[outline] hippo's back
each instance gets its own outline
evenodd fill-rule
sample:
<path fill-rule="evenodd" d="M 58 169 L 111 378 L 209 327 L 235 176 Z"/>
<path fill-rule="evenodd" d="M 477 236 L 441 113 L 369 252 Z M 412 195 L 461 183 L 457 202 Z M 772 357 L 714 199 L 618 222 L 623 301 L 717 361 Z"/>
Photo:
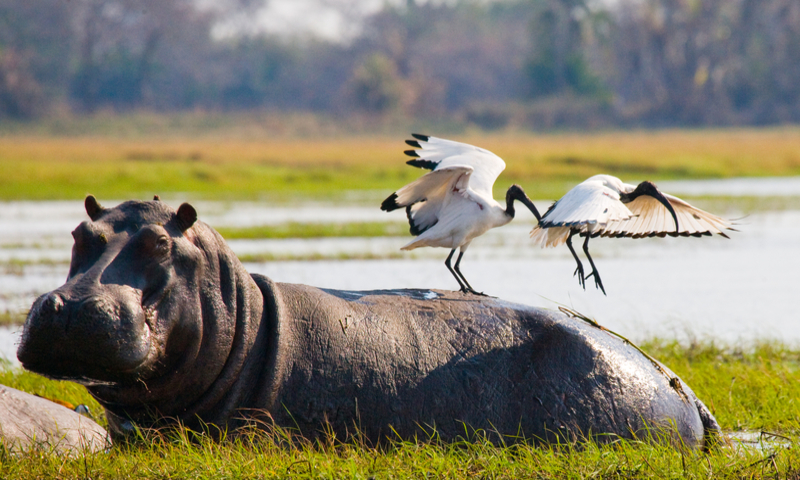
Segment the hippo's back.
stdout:
<path fill-rule="evenodd" d="M 309 436 L 331 427 L 339 435 L 351 434 L 355 425 L 374 442 L 389 437 L 411 438 L 431 432 L 433 426 L 441 439 L 449 440 L 475 430 L 482 430 L 495 440 L 539 439 L 549 441 L 590 435 L 598 439 L 641 436 L 665 426 L 690 445 L 702 444 L 705 426 L 713 429 L 715 422 L 687 386 L 673 388 L 667 375 L 642 354 L 611 335 L 584 322 L 556 312 L 452 292 L 417 290 L 355 292 L 319 289 L 302 285 L 274 284 L 279 313 L 279 372 L 270 391 L 278 392 L 270 409 L 279 424 L 298 427 Z"/>

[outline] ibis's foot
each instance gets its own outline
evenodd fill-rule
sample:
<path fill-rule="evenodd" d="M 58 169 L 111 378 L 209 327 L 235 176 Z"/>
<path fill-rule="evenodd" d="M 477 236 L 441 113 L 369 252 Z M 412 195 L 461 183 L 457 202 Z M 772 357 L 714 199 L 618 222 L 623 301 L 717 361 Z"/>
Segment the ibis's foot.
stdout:
<path fill-rule="evenodd" d="M 594 270 L 585 278 L 594 277 L 595 283 L 596 288 L 599 288 L 603 293 L 603 294 L 607 296 L 603 286 L 602 281 L 600 278 L 599 273 L 595 270 Z M 584 285 L 584 290 L 585 288 L 585 283 Z"/>
<path fill-rule="evenodd" d="M 581 264 L 578 264 L 575 271 L 574 270 L 573 276 L 578 276 L 579 284 L 581 286 L 585 289 L 585 279 L 584 272 L 583 268 Z"/>
<path fill-rule="evenodd" d="M 482 292 L 478 292 L 470 287 L 468 288 L 462 288 L 460 291 L 465 294 L 471 294 L 479 296 L 488 296 L 488 295 Z"/>

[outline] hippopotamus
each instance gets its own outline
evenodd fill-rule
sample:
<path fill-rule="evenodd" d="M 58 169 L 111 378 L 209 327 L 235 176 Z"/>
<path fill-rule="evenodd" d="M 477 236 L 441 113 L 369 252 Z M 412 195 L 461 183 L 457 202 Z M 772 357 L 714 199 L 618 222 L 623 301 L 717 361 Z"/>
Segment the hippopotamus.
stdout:
<path fill-rule="evenodd" d="M 105 409 L 110 431 L 118 438 L 136 428 L 180 424 L 192 429 L 234 433 L 243 425 L 287 428 L 306 439 L 333 434 L 342 439 L 355 434 L 373 443 L 429 437 L 448 442 L 481 433 L 492 442 L 556 442 L 588 438 L 601 442 L 645 437 L 660 430 L 682 445 L 704 448 L 719 429 L 713 416 L 687 385 L 662 365 L 607 332 L 570 315 L 482 296 L 446 291 L 418 289 L 347 291 L 276 282 L 262 275 L 249 274 L 217 231 L 198 219 L 195 208 L 185 202 L 176 211 L 160 200 L 125 202 L 113 208 L 103 208 L 92 195 L 84 200 L 88 218 L 73 231 L 74 243 L 67 283 L 35 300 L 25 323 L 17 355 L 25 369 L 53 378 L 81 382 Z"/>

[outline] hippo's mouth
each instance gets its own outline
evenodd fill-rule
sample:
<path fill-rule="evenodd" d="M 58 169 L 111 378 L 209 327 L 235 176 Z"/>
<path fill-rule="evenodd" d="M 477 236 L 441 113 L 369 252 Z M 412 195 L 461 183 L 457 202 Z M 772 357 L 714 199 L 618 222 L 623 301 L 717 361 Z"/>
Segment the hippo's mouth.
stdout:
<path fill-rule="evenodd" d="M 40 297 L 34 305 L 26 322 L 17 355 L 24 368 L 51 378 L 74 381 L 86 385 L 108 384 L 138 380 L 151 369 L 152 358 L 157 356 L 152 345 L 151 323 L 155 316 L 154 307 L 143 308 L 136 302 L 119 302 L 108 296 L 101 295 L 79 300 L 66 300 L 56 292 Z"/>
<path fill-rule="evenodd" d="M 138 344 L 138 348 L 129 350 L 123 354 L 113 355 L 106 355 L 100 352 L 105 349 L 87 349 L 80 353 L 64 348 L 55 348 L 49 355 L 29 354 L 26 343 L 22 343 L 18 351 L 18 356 L 22 365 L 26 369 L 52 379 L 73 381 L 86 386 L 109 385 L 136 381 L 151 370 L 149 361 L 152 356 L 152 348 L 149 340 L 150 334 L 149 328 L 145 327 L 144 338 Z"/>

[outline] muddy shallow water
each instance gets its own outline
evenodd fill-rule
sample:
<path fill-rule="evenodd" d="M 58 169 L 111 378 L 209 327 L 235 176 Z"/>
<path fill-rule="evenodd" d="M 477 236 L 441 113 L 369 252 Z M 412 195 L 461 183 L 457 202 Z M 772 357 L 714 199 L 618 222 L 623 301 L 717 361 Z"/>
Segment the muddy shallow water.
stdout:
<path fill-rule="evenodd" d="M 720 237 L 647 239 L 594 239 L 589 244 L 609 296 L 595 289 L 591 278 L 585 292 L 571 275 L 576 265 L 565 247 L 543 250 L 531 245 L 527 234 L 535 220 L 526 211 L 511 224 L 475 240 L 463 259 L 462 270 L 476 289 L 510 301 L 550 308 L 566 305 L 638 342 L 655 336 L 685 341 L 695 338 L 746 344 L 756 340 L 776 339 L 800 345 L 800 317 L 794 303 L 800 282 L 800 210 L 757 212 L 720 212 L 731 218 L 743 217 L 729 240 Z M 82 201 L 66 202 L 7 202 L 0 205 L 0 312 L 24 312 L 37 296 L 59 286 L 66 278 L 72 240 L 69 232 L 85 218 Z M 402 253 L 398 259 L 301 261 L 246 263 L 247 270 L 267 275 L 277 281 L 302 283 L 338 289 L 419 288 L 455 289 L 456 283 L 443 264 L 446 249 L 420 249 Z M 387 215 L 376 207 L 314 204 L 292 207 L 249 203 L 194 202 L 200 218 L 213 226 L 244 226 L 296 221 L 404 221 L 402 211 Z M 272 240 L 231 240 L 231 248 L 240 255 L 344 256 L 369 253 L 374 256 L 397 254 L 410 237 L 394 238 L 348 238 Z M 694 182 L 663 182 L 662 188 L 671 193 L 800 197 L 800 178 L 784 179 L 742 179 Z M 18 328 L 0 329 L 0 355 L 13 359 Z M 542 210 L 550 202 L 536 202 Z M 181 201 L 166 201 L 176 207 Z M 106 206 L 118 203 L 106 200 Z"/>

